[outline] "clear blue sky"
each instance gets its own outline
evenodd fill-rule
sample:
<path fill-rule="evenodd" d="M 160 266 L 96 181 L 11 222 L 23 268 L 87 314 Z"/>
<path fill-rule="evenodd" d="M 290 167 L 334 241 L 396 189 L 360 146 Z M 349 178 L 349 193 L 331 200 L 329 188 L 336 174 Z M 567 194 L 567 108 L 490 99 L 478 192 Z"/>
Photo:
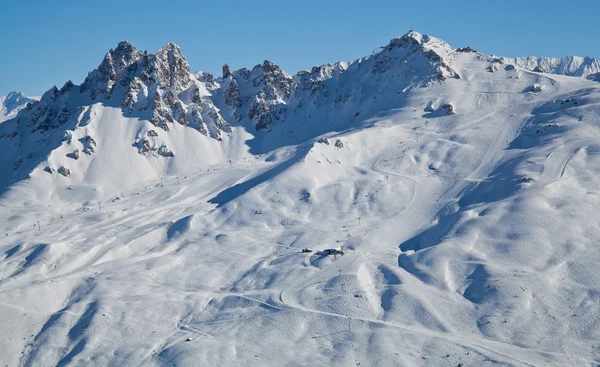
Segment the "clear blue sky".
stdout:
<path fill-rule="evenodd" d="M 30 95 L 39 95 L 54 85 L 61 86 L 68 79 L 79 85 L 88 73 L 97 67 L 106 52 L 121 40 L 129 40 L 138 48 L 154 52 L 169 41 L 179 44 L 194 71 L 201 70 L 220 74 L 222 64 L 227 62 L 233 68 L 250 67 L 267 59 L 277 63 L 290 73 L 328 62 L 345 61 L 368 55 L 375 48 L 412 29 L 441 38 L 456 47 L 469 45 L 485 53 L 507 56 L 557 56 L 574 55 L 600 57 L 600 0 L 577 0 L 569 2 L 552 0 L 402 1 L 304 0 L 205 1 L 61 0 L 9 0 L 0 5 L 0 96 L 14 89 Z"/>

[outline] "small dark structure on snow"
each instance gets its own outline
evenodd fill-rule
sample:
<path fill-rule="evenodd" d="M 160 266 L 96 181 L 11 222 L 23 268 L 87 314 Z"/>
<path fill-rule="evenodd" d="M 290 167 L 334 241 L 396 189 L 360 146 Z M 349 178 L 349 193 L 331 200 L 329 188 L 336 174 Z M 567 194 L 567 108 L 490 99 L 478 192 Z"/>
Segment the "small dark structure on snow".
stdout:
<path fill-rule="evenodd" d="M 335 256 L 340 255 L 340 256 L 344 255 L 344 251 L 335 249 L 326 249 L 317 253 L 318 255 L 329 256 Z"/>

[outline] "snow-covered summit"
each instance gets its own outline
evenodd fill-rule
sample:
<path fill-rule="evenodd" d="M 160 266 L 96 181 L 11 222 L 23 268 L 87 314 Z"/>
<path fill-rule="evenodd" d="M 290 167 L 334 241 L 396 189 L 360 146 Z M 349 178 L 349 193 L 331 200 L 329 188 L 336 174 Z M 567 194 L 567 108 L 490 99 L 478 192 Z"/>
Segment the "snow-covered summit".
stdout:
<path fill-rule="evenodd" d="M 503 58 L 507 63 L 511 63 L 521 68 L 529 70 L 569 76 L 587 76 L 596 73 L 600 73 L 600 59 L 590 57 L 568 56 L 560 58 L 538 57 L 507 58 Z"/>
<path fill-rule="evenodd" d="M 17 115 L 20 110 L 26 107 L 27 103 L 32 103 L 36 101 L 40 97 L 28 97 L 23 94 L 24 93 L 12 91 L 5 96 L 0 96 L 0 122 L 10 119 Z"/>
<path fill-rule="evenodd" d="M 127 138 L 134 153 L 154 152 L 169 159 L 178 151 L 190 149 L 185 138 L 176 143 L 167 141 L 179 133 L 169 133 L 177 127 L 190 136 L 197 134 L 218 142 L 230 137 L 236 128 L 254 135 L 248 149 L 254 154 L 265 153 L 288 144 L 298 144 L 335 129 L 347 129 L 384 111 L 402 107 L 411 95 L 410 91 L 429 86 L 469 82 L 461 79 L 470 78 L 476 68 L 495 70 L 512 64 L 525 70 L 534 70 L 532 63 L 483 55 L 469 48 L 454 48 L 439 38 L 411 31 L 361 59 L 318 66 L 290 75 L 269 59 L 249 69 L 232 70 L 225 64 L 222 76 L 215 78 L 211 73 L 191 72 L 189 64 L 178 45 L 169 43 L 154 53 L 139 50 L 128 41 L 123 41 L 107 53 L 96 69 L 91 72 L 79 87 L 69 81 L 60 88 L 54 87 L 44 93 L 41 99 L 16 115 L 18 109 L 11 109 L 11 121 L 3 124 L 1 136 L 17 146 L 4 156 L 5 167 L 13 167 L 15 173 L 8 182 L 18 181 L 47 159 L 47 153 L 65 144 L 64 135 L 88 137 L 94 104 L 115 109 L 126 119 L 137 119 L 149 124 L 148 130 L 160 129 L 160 139 L 139 133 Z M 553 72 L 570 72 L 585 65 L 594 68 L 594 61 L 575 59 L 570 68 L 554 65 Z M 21 97 L 13 95 L 10 100 L 21 101 Z"/>
<path fill-rule="evenodd" d="M 600 85 L 593 74 L 586 78 L 552 74 L 465 47 L 457 49 L 433 37 L 410 32 L 358 60 L 324 64 L 291 75 L 269 60 L 248 69 L 231 70 L 227 65 L 219 78 L 204 72 L 192 73 L 179 47 L 170 43 L 152 55 L 124 41 L 111 50 L 82 85 L 55 86 L 0 127 L 0 329 L 8 331 L 0 341 L 0 361 L 11 366 L 123 365 L 134 366 L 260 365 L 425 366 L 591 366 L 600 360 L 597 343 L 600 338 L 600 229 L 600 175 Z"/>

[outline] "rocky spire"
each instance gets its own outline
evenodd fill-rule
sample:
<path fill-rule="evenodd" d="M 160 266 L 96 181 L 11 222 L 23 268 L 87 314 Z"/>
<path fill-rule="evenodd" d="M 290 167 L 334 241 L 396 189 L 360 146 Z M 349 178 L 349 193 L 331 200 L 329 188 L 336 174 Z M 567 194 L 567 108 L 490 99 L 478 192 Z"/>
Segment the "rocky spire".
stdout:
<path fill-rule="evenodd" d="M 174 43 L 169 43 L 158 51 L 156 55 L 155 77 L 162 87 L 170 88 L 176 94 L 187 88 L 190 82 L 190 68 L 189 64 L 181 52 L 181 49 Z"/>
<path fill-rule="evenodd" d="M 224 95 L 224 101 L 226 105 L 231 107 L 238 108 L 242 106 L 242 101 L 239 87 L 235 79 L 233 78 L 225 90 Z"/>
<path fill-rule="evenodd" d="M 223 78 L 226 78 L 230 76 L 231 74 L 230 68 L 228 64 L 224 64 L 222 68 L 222 72 Z"/>
<path fill-rule="evenodd" d="M 126 41 L 123 41 L 118 44 L 117 48 L 108 52 L 105 56 L 98 68 L 89 74 L 80 88 L 81 93 L 89 91 L 93 100 L 101 96 L 105 98 L 109 98 L 113 87 L 117 80 L 121 79 L 126 72 L 127 68 L 138 60 L 141 55 L 132 44 Z"/>

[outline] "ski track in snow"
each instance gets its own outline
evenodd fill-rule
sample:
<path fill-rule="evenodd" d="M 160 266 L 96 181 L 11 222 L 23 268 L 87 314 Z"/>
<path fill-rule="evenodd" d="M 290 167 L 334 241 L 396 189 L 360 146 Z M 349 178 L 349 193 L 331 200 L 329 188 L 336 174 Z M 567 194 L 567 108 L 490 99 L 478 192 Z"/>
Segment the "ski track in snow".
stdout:
<path fill-rule="evenodd" d="M 245 129 L 237 127 L 219 143 L 185 135 L 186 127 L 173 125 L 169 143 L 176 151 L 175 158 L 143 157 L 131 143 L 142 127 L 138 119 L 122 116 L 115 108 L 97 104 L 88 109 L 86 127 L 110 147 L 80 159 L 70 178 L 47 174 L 38 166 L 27 179 L 6 190 L 0 202 L 0 320 L 5 336 L 0 339 L 0 362 L 8 366 L 127 365 L 135 366 L 402 365 L 442 365 L 587 366 L 600 363 L 600 278 L 597 274 L 600 172 L 598 153 L 600 86 L 589 80 L 500 68 L 490 73 L 491 59 L 472 52 L 447 56 L 462 78 L 423 84 L 407 70 L 399 102 L 363 121 L 353 112 L 356 122 L 332 122 L 328 132 L 301 132 L 307 139 L 284 138 L 284 127 L 273 126 L 273 132 L 282 136 L 266 154 L 249 154 L 260 146 Z M 440 113 L 439 106 L 447 102 L 457 109 L 455 114 Z M 67 148 L 53 150 L 48 157 L 57 162 Z M 326 254 L 327 249 L 342 250 L 344 255 Z M 127 137 L 124 147 L 112 135 Z M 434 42 L 443 54 L 446 46 Z"/>

